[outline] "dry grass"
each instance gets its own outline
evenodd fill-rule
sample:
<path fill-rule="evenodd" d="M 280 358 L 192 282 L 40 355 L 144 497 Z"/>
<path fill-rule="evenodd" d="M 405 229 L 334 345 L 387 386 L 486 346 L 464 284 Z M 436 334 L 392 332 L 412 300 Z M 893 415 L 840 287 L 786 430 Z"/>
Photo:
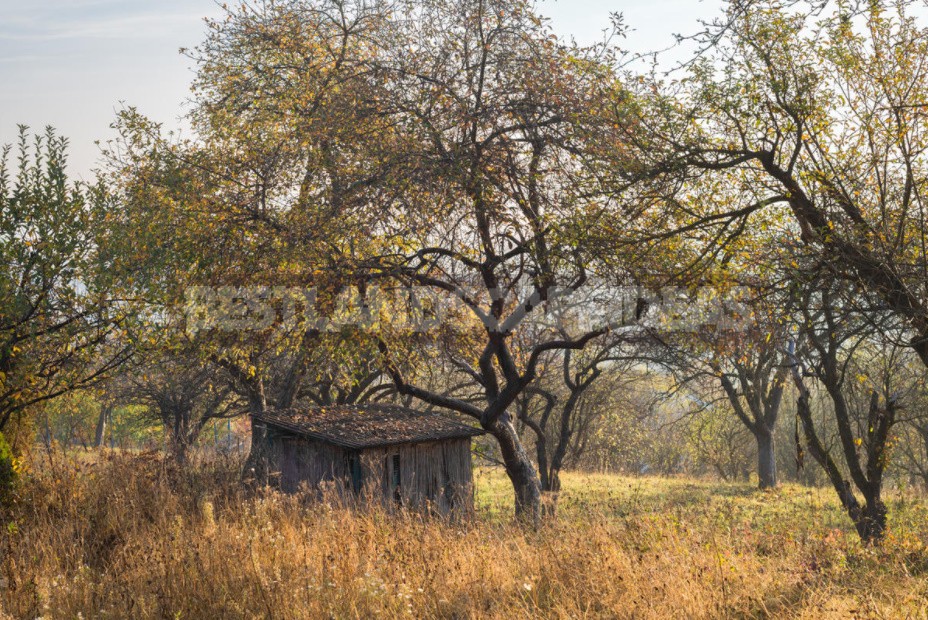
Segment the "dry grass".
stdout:
<path fill-rule="evenodd" d="M 558 520 L 538 532 L 527 532 L 509 524 L 509 489 L 499 471 L 478 472 L 478 518 L 472 523 L 456 524 L 374 511 L 359 512 L 265 492 L 249 495 L 239 488 L 233 464 L 210 464 L 182 476 L 154 456 L 111 456 L 96 463 L 68 462 L 29 477 L 2 533 L 3 610 L 14 617 L 325 618 L 399 616 L 458 618 L 583 617 L 846 617 L 925 618 L 928 605 L 928 510 L 924 504 L 902 497 L 892 500 L 893 536 L 881 551 L 861 548 L 828 493 L 788 486 L 774 493 L 757 493 L 745 487 L 689 481 L 567 475 Z"/>

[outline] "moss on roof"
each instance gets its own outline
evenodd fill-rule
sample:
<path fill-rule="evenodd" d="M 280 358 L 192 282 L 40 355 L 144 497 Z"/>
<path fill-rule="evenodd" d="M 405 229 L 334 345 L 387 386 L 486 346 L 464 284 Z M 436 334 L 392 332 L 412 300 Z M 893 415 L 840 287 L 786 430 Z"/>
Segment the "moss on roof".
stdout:
<path fill-rule="evenodd" d="M 470 425 L 450 414 L 438 412 L 424 412 L 394 405 L 335 405 L 302 409 L 273 410 L 252 416 L 258 421 L 300 435 L 348 448 L 357 449 L 399 444 L 472 437 L 484 433 L 481 429 Z"/>

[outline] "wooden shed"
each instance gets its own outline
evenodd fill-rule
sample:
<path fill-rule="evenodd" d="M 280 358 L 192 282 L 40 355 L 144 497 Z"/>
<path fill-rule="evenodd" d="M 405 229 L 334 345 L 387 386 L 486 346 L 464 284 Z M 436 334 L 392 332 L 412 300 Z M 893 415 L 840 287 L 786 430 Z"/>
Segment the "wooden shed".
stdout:
<path fill-rule="evenodd" d="M 253 417 L 253 439 L 263 470 L 269 473 L 269 479 L 287 493 L 303 488 L 319 492 L 335 492 L 345 497 L 372 500 L 445 514 L 467 512 L 473 509 L 473 490 L 471 438 L 484 432 L 444 413 L 427 413 L 392 405 L 314 407 L 302 410 L 270 411 Z"/>

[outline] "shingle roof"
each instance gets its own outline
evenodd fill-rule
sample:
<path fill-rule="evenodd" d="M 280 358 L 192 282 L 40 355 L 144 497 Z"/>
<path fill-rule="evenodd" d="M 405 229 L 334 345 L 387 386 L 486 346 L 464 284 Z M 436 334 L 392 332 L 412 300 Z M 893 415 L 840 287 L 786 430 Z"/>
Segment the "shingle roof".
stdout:
<path fill-rule="evenodd" d="M 483 434 L 481 429 L 466 424 L 449 414 L 433 412 L 426 413 L 394 405 L 335 405 L 303 409 L 273 410 L 252 416 L 257 420 L 288 431 L 347 448 L 357 449 L 408 443 L 458 438 L 467 438 Z"/>

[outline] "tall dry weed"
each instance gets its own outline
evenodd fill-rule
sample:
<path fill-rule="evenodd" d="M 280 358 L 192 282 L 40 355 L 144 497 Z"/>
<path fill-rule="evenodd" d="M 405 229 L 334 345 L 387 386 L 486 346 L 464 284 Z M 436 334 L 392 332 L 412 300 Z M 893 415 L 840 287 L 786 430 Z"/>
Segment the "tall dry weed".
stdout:
<path fill-rule="evenodd" d="M 710 504 L 697 485 L 653 482 L 647 491 L 625 492 L 625 479 L 591 480 L 568 476 L 559 518 L 535 533 L 515 526 L 482 503 L 474 520 L 458 523 L 372 508 L 361 510 L 241 486 L 236 462 L 209 461 L 182 472 L 154 453 L 135 456 L 111 455 L 94 462 L 65 461 L 30 475 L 4 518 L 1 599 L 5 613 L 21 618 L 257 618 L 481 617 L 622 618 L 804 616 L 925 617 L 928 594 L 925 547 L 915 539 L 890 541 L 884 550 L 862 549 L 855 540 L 811 516 L 790 526 L 768 512 L 775 501 L 800 515 L 807 511 L 798 496 L 738 494 Z M 478 498 L 499 481 L 484 481 Z"/>

